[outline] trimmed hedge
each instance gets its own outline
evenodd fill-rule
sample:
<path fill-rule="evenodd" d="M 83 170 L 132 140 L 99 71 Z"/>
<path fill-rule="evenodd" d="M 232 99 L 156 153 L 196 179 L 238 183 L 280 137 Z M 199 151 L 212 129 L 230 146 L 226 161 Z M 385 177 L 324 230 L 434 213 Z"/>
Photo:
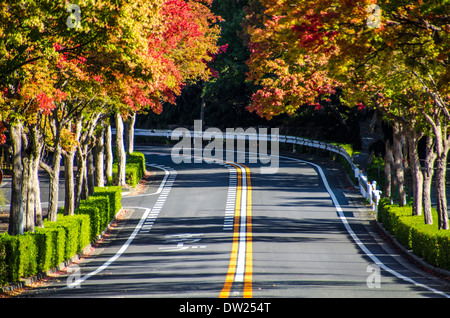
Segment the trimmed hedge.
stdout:
<path fill-rule="evenodd" d="M 412 216 L 412 206 L 400 207 L 397 205 L 389 205 L 389 199 L 381 199 L 379 203 L 378 212 L 378 221 L 382 223 L 385 229 L 389 231 L 402 244 L 407 248 L 430 264 L 445 269 L 450 270 L 450 231 L 443 230 L 439 230 L 437 224 L 430 225 L 424 224 L 423 216 Z M 437 220 L 437 212 L 433 209 L 433 219 Z"/>
<path fill-rule="evenodd" d="M 64 261 L 64 257 L 66 248 L 66 233 L 63 227 L 51 227 L 47 228 L 37 228 L 35 234 L 40 236 L 42 241 L 41 242 L 39 250 L 40 250 L 39 256 L 40 260 L 39 272 L 46 271 L 53 267 L 55 267 L 59 264 Z"/>
<path fill-rule="evenodd" d="M 108 196 L 95 196 L 91 195 L 88 200 L 84 200 L 80 201 L 80 207 L 94 207 L 98 209 L 99 222 L 99 226 L 96 230 L 96 235 L 99 235 L 108 225 L 111 220 L 110 217 L 110 205 Z"/>
<path fill-rule="evenodd" d="M 145 165 L 145 154 L 138 152 L 135 152 L 127 154 L 125 171 L 126 177 L 126 183 L 134 188 L 138 184 L 140 180 L 144 175 L 146 170 Z M 113 181 L 117 181 L 118 168 L 118 164 L 115 162 L 113 165 Z"/>
<path fill-rule="evenodd" d="M 21 277 L 25 277 L 33 275 L 37 273 L 38 265 L 38 247 L 37 236 L 29 233 L 17 236 L 11 236 L 5 233 L 0 236 L 0 240 L 4 248 L 6 264 L 6 270 L 1 274 L 5 275 L 0 280 L 6 282 L 17 282 Z"/>
<path fill-rule="evenodd" d="M 88 206 L 81 206 L 77 209 L 75 210 L 75 214 L 78 215 L 85 215 L 89 218 L 90 230 L 90 241 L 94 241 L 97 236 L 101 234 L 102 230 L 100 223 L 101 216 L 99 208 L 92 205 L 91 206 L 87 205 Z"/>
<path fill-rule="evenodd" d="M 57 266 L 81 251 L 103 231 L 121 207 L 121 187 L 108 187 L 106 188 L 96 188 L 97 192 L 81 204 L 73 216 L 65 216 L 59 213 L 57 222 L 44 221 L 44 228 L 37 228 L 35 233 L 26 233 L 22 235 L 11 236 L 6 233 L 0 235 L 0 286 L 10 283 L 17 283 L 21 278 L 32 276 Z"/>
<path fill-rule="evenodd" d="M 110 219 L 112 220 L 117 213 L 122 207 L 121 200 L 121 196 L 122 188 L 119 186 L 110 186 L 106 187 L 95 187 L 94 190 L 94 194 L 90 196 L 107 196 L 109 197 L 110 209 Z"/>

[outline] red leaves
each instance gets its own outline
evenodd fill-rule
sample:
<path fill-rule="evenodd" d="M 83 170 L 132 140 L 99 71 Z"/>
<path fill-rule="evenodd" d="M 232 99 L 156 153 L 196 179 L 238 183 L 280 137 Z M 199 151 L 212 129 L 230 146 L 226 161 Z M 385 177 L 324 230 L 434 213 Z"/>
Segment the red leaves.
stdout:
<path fill-rule="evenodd" d="M 101 76 L 97 75 L 93 75 L 92 78 L 94 80 L 99 83 L 103 83 L 103 80 Z"/>
<path fill-rule="evenodd" d="M 303 17 L 308 21 L 291 27 L 292 31 L 298 34 L 299 43 L 301 47 L 312 49 L 314 53 L 322 52 L 327 53 L 331 52 L 334 47 L 325 44 L 333 39 L 339 33 L 334 30 L 328 30 L 324 27 L 326 22 L 330 19 L 334 19 L 336 17 L 336 13 L 332 12 L 321 12 L 321 14 L 310 14 Z"/>
<path fill-rule="evenodd" d="M 3 133 L 5 133 L 7 129 L 3 123 L 1 121 L 0 124 L 0 145 L 6 143 L 6 135 Z"/>
<path fill-rule="evenodd" d="M 55 102 L 60 102 L 67 99 L 68 94 L 64 92 L 59 89 L 55 89 L 57 90 L 54 90 L 53 95 L 48 95 L 50 94 L 41 91 L 41 92 L 36 95 L 35 102 L 37 105 L 39 110 L 45 114 L 46 115 L 50 115 L 53 109 L 55 109 Z"/>
<path fill-rule="evenodd" d="M 182 0 L 168 0 L 164 3 L 162 12 L 163 14 L 162 20 L 166 22 L 166 29 L 162 36 L 165 41 L 164 43 L 170 48 L 175 48 L 182 40 L 189 42 L 203 34 L 196 22 L 195 16 L 188 3 Z"/>
<path fill-rule="evenodd" d="M 40 110 L 45 114 L 48 115 L 50 115 L 51 111 L 55 108 L 55 105 L 53 103 L 53 99 L 50 97 L 45 93 L 38 93 L 36 97 L 36 101 Z"/>

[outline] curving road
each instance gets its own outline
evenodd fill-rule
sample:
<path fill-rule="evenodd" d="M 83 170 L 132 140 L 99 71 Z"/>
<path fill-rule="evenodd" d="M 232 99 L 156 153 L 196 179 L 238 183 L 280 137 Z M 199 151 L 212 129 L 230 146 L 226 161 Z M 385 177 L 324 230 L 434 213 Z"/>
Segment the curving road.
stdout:
<path fill-rule="evenodd" d="M 280 156 L 280 166 L 277 174 L 260 174 L 257 164 L 213 163 L 172 163 L 170 149 L 162 147 L 138 147 L 137 150 L 145 153 L 149 169 L 155 173 L 150 187 L 141 195 L 123 197 L 123 206 L 130 212 L 127 220 L 119 223 L 91 257 L 82 260 L 78 267 L 72 266 L 71 276 L 62 276 L 47 285 L 27 292 L 25 296 L 48 297 L 250 297 L 371 297 L 449 297 L 450 289 L 447 281 L 421 271 L 382 240 L 369 224 L 367 214 L 357 202 L 359 197 L 353 192 L 345 190 L 339 174 L 334 168 L 320 166 L 297 159 Z"/>

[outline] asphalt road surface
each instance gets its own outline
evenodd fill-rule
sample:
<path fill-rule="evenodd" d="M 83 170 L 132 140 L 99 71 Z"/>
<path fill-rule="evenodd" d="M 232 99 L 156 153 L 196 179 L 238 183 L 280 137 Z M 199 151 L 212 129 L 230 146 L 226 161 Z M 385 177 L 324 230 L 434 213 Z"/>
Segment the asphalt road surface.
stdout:
<path fill-rule="evenodd" d="M 379 297 L 448 297 L 450 293 L 449 281 L 422 271 L 406 259 L 380 237 L 369 223 L 368 213 L 358 202 L 357 192 L 346 189 L 340 173 L 333 167 L 323 167 L 297 159 L 280 156 L 279 169 L 276 174 L 260 174 L 259 164 L 213 163 L 173 163 L 168 147 L 141 147 L 136 149 L 145 153 L 148 169 L 154 173 L 151 185 L 140 195 L 123 197 L 123 207 L 129 212 L 127 220 L 121 222 L 95 251 L 93 255 L 70 267 L 69 274 L 61 276 L 45 285 L 31 290 L 21 295 L 35 297 L 202 297 L 211 298 L 253 297 L 334 297 L 338 298 Z"/>

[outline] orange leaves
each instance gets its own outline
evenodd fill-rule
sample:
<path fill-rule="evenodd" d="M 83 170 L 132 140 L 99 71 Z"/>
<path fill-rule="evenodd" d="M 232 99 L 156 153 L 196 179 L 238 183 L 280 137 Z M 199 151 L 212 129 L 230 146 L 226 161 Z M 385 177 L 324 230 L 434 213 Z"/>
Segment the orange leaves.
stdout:
<path fill-rule="evenodd" d="M 36 97 L 36 101 L 40 110 L 42 110 L 43 113 L 47 115 L 49 115 L 51 112 L 55 107 L 55 106 L 53 103 L 53 99 L 46 94 L 44 93 L 38 93 Z"/>
<path fill-rule="evenodd" d="M 266 9 L 263 13 L 262 23 L 254 22 L 255 13 L 248 12 L 248 32 L 250 36 L 250 42 L 249 47 L 251 55 L 247 63 L 250 69 L 246 77 L 262 87 L 252 96 L 252 104 L 247 108 L 251 111 L 255 111 L 261 116 L 270 118 L 282 113 L 292 114 L 300 107 L 306 104 L 313 105 L 318 110 L 318 101 L 334 93 L 335 81 L 329 77 L 325 67 L 330 56 L 335 50 L 334 42 L 338 32 L 330 25 L 330 21 L 338 16 L 333 10 L 329 10 L 317 0 L 318 9 L 312 9 L 310 2 L 304 1 L 296 2 L 295 7 L 284 1 L 275 1 L 266 0 L 261 2 Z"/>
<path fill-rule="evenodd" d="M 23 6 L 26 21 L 36 20 L 36 24 L 45 26 L 38 36 L 31 30 L 20 31 L 8 26 L 6 31 L 0 26 L 0 36 L 8 36 L 5 41 L 0 41 L 0 90 L 0 113 L 2 120 L 11 116 L 20 116 L 35 123 L 38 116 L 51 114 L 57 106 L 62 109 L 67 106 L 60 104 L 64 100 L 76 100 L 76 104 L 91 103 L 82 111 L 89 112 L 106 100 L 127 112 L 135 112 L 148 109 L 158 113 L 162 111 L 162 102 L 173 102 L 187 82 L 201 79 L 206 80 L 212 75 L 207 64 L 219 49 L 216 43 L 220 35 L 220 30 L 216 23 L 221 20 L 209 10 L 213 0 L 121 0 L 113 1 L 100 0 L 79 3 L 82 18 L 80 29 L 71 29 L 59 22 L 67 19 L 67 3 L 61 3 L 47 8 L 36 2 L 24 2 Z M 4 18 L 6 13 L 0 10 L 0 17 Z M 20 71 L 13 75 L 13 67 Z M 19 46 L 26 43 L 25 51 Z M 20 10 L 20 6 L 13 6 L 14 10 Z M 102 99 L 101 103 L 89 101 Z M 13 20 L 19 22 L 19 14 Z M 17 61 L 18 66 L 10 64 Z M 25 52 L 20 56 L 20 49 Z"/>

